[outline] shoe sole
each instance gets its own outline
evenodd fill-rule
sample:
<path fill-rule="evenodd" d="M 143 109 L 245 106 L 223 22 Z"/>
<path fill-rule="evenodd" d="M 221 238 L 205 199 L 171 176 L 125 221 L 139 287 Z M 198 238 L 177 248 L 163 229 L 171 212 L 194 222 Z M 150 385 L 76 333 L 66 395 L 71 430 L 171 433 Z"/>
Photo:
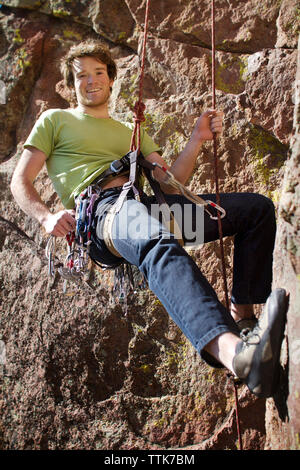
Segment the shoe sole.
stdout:
<path fill-rule="evenodd" d="M 275 289 L 269 297 L 266 303 L 263 314 L 258 323 L 257 330 L 257 341 L 255 335 L 255 328 L 252 337 L 248 339 L 253 341 L 253 350 L 250 341 L 248 344 L 250 349 L 242 349 L 233 360 L 233 366 L 237 376 L 248 386 L 249 390 L 257 396 L 263 398 L 267 398 L 273 396 L 278 387 L 279 381 L 281 344 L 283 340 L 289 299 L 284 289 Z"/>
<path fill-rule="evenodd" d="M 277 288 L 270 296 L 265 307 L 268 317 L 268 326 L 259 343 L 253 356 L 253 366 L 247 378 L 247 385 L 252 392 L 257 396 L 263 398 L 267 398 L 273 396 L 277 389 L 279 384 L 280 359 L 281 347 L 284 336 L 287 312 L 289 303 L 289 297 L 284 289 Z"/>

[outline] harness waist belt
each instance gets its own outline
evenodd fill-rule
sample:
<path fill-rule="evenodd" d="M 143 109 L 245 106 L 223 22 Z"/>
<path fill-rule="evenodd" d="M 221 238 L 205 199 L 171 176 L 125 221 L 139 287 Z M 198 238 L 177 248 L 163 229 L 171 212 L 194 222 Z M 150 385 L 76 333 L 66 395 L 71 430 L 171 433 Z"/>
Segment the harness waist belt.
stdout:
<path fill-rule="evenodd" d="M 129 157 L 130 151 L 129 153 L 125 155 L 120 159 L 115 160 L 111 163 L 109 168 L 100 174 L 91 184 L 94 185 L 98 185 L 102 183 L 105 179 L 111 176 L 116 176 L 124 172 L 128 172 L 130 169 L 130 161 Z"/>

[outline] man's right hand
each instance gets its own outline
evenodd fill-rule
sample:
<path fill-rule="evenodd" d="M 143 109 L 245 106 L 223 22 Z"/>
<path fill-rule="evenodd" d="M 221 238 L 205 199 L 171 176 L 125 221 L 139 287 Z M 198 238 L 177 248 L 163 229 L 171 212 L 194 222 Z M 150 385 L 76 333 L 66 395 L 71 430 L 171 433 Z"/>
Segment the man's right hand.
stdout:
<path fill-rule="evenodd" d="M 66 236 L 69 232 L 74 231 L 76 227 L 75 214 L 75 210 L 63 210 L 53 214 L 49 214 L 43 222 L 42 225 L 48 235 L 52 235 L 58 237 L 62 237 Z"/>
<path fill-rule="evenodd" d="M 30 147 L 25 149 L 22 154 L 14 172 L 11 183 L 11 191 L 16 201 L 23 211 L 28 215 L 35 218 L 44 228 L 47 234 L 59 237 L 64 237 L 70 232 L 75 230 L 76 226 L 75 217 L 75 210 L 63 210 L 53 214 L 42 200 L 40 196 L 37 192 L 33 184 L 36 177 L 41 170 L 47 158 L 46 154 L 40 150 L 34 147 Z"/>

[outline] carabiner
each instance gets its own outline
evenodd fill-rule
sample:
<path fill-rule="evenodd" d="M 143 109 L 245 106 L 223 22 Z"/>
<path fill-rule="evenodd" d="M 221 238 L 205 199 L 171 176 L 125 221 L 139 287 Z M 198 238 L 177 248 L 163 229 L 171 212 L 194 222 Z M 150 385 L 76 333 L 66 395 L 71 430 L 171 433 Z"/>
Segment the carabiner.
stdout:
<path fill-rule="evenodd" d="M 226 215 L 226 211 L 221 207 L 215 203 L 209 200 L 206 200 L 206 205 L 209 205 L 213 207 L 213 208 L 221 213 L 220 217 L 221 219 L 225 217 Z M 211 219 L 214 220 L 218 220 L 218 214 L 217 216 L 213 216 L 211 212 L 205 207 L 205 211 L 209 214 Z"/>

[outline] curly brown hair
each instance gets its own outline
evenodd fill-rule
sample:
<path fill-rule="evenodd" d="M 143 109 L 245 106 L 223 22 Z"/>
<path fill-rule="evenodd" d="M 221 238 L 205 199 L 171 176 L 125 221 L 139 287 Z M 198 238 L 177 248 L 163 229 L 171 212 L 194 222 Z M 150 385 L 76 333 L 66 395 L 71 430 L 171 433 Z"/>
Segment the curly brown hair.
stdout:
<path fill-rule="evenodd" d="M 103 42 L 94 40 L 87 40 L 77 44 L 73 45 L 65 56 L 61 60 L 60 65 L 60 69 L 63 76 L 65 85 L 70 89 L 74 87 L 74 81 L 73 70 L 72 66 L 74 59 L 81 57 L 89 56 L 94 57 L 98 59 L 103 63 L 107 65 L 107 70 L 109 78 L 113 80 L 117 77 L 117 69 L 115 61 L 112 57 L 109 49 Z"/>

